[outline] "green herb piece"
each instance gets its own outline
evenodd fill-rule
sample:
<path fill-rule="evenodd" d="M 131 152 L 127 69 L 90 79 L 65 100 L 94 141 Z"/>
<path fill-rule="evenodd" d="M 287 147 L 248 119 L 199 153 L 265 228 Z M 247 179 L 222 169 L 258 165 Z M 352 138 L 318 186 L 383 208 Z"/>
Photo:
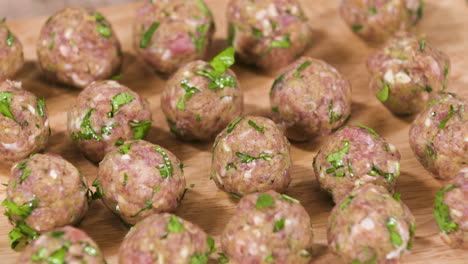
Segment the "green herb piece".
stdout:
<path fill-rule="evenodd" d="M 309 248 L 305 249 L 306 253 L 302 253 L 299 255 L 303 258 L 309 258 L 311 257 L 313 252 L 312 248 Z"/>
<path fill-rule="evenodd" d="M 291 45 L 290 39 L 290 35 L 288 34 L 286 34 L 283 40 L 275 41 L 272 42 L 270 46 L 272 48 L 289 48 Z"/>
<path fill-rule="evenodd" d="M 219 263 L 224 264 L 229 262 L 229 260 L 225 255 L 224 253 L 219 252 L 217 253 L 219 256 L 219 258 L 217 259 Z"/>
<path fill-rule="evenodd" d="M 120 146 L 123 145 L 124 142 L 123 141 L 119 139 L 119 140 L 116 141 L 114 145 L 116 146 Z"/>
<path fill-rule="evenodd" d="M 233 192 L 229 192 L 228 194 L 232 197 L 236 199 L 240 199 L 239 200 L 243 198 L 243 196 Z"/>
<path fill-rule="evenodd" d="M 195 186 L 195 184 L 190 184 L 190 186 L 189 184 L 190 188 L 194 188 Z"/>
<path fill-rule="evenodd" d="M 195 253 L 190 259 L 189 264 L 207 264 L 208 262 L 208 256 L 206 254 L 200 253 Z"/>
<path fill-rule="evenodd" d="M 311 62 L 307 61 L 305 62 L 298 67 L 296 71 L 293 75 L 294 77 L 299 78 L 303 78 L 303 77 L 300 72 L 308 67 L 313 63 Z"/>
<path fill-rule="evenodd" d="M 50 234 L 53 238 L 57 238 L 59 239 L 66 233 L 63 231 L 59 231 L 55 230 L 55 231 L 50 232 Z"/>
<path fill-rule="evenodd" d="M 401 198 L 400 197 L 402 196 L 400 195 L 402 194 L 398 193 L 395 192 L 392 196 L 397 202 L 401 202 Z"/>
<path fill-rule="evenodd" d="M 262 133 L 263 135 L 265 132 L 265 128 L 266 127 L 262 126 L 261 127 L 257 125 L 254 121 L 250 120 L 248 120 L 248 124 L 258 131 Z"/>
<path fill-rule="evenodd" d="M 129 174 L 125 173 L 123 175 L 123 186 L 125 187 L 127 183 L 128 179 L 128 175 Z"/>
<path fill-rule="evenodd" d="M 23 221 L 25 220 L 40 203 L 39 199 L 35 198 L 29 202 L 19 206 L 13 202 L 6 200 L 3 201 L 1 205 L 6 207 L 5 210 L 5 214 L 8 218 L 10 222 L 14 222 L 12 216 L 17 216 L 22 219 L 16 222 L 16 226 L 8 234 L 10 242 L 10 246 L 14 249 L 19 243 L 22 239 L 26 238 L 26 243 L 28 243 L 40 235 Z"/>
<path fill-rule="evenodd" d="M 263 159 L 263 160 L 267 161 L 271 161 L 272 156 L 271 158 L 268 153 L 263 152 L 257 157 L 253 157 L 246 154 L 240 152 L 236 152 L 236 156 L 240 158 L 241 159 L 241 163 L 249 163 L 255 160 Z"/>
<path fill-rule="evenodd" d="M 112 31 L 111 33 L 111 28 L 106 24 L 102 23 L 98 23 L 96 29 L 97 32 L 103 36 L 108 39 L 111 37 Z"/>
<path fill-rule="evenodd" d="M 397 225 L 397 220 L 393 217 L 391 217 L 386 224 L 388 231 L 389 229 L 390 234 L 390 238 L 392 245 L 396 248 L 397 248 L 403 244 L 403 241 L 400 235 L 395 229 Z"/>
<path fill-rule="evenodd" d="M 420 88 L 424 91 L 429 93 L 433 91 L 431 90 L 433 90 L 431 86 L 426 85 L 424 86 L 420 86 Z"/>
<path fill-rule="evenodd" d="M 262 31 L 255 28 L 252 28 L 252 33 L 255 37 L 262 38 L 263 36 L 263 35 Z"/>
<path fill-rule="evenodd" d="M 1 205 L 6 207 L 5 210 L 5 214 L 12 222 L 12 216 L 17 216 L 23 218 L 21 219 L 26 219 L 39 204 L 40 200 L 36 198 L 20 206 L 17 205 L 13 202 L 5 199 L 2 203 Z"/>
<path fill-rule="evenodd" d="M 336 114 L 333 110 L 333 100 L 330 100 L 328 108 L 329 112 L 329 124 L 333 124 L 334 122 L 339 120 L 340 118 L 341 120 L 342 115 L 340 115 Z"/>
<path fill-rule="evenodd" d="M 87 254 L 91 256 L 97 256 L 99 253 L 98 249 L 90 245 L 88 245 L 84 247 L 83 251 Z"/>
<path fill-rule="evenodd" d="M 454 189 L 458 188 L 460 187 L 456 185 L 452 185 L 441 189 L 437 192 L 435 199 L 434 215 L 437 223 L 439 227 L 440 231 L 450 234 L 451 232 L 459 230 L 459 226 L 452 219 L 450 215 L 450 210 L 448 206 L 444 202 L 444 197 L 446 193 Z"/>
<path fill-rule="evenodd" d="M 379 175 L 387 179 L 387 182 L 391 183 L 393 180 L 395 178 L 399 176 L 399 163 L 398 163 L 396 171 L 396 173 L 386 173 L 381 170 L 381 169 L 376 166 L 378 165 L 373 164 L 372 170 L 368 173 L 368 175 L 373 176 Z"/>
<path fill-rule="evenodd" d="M 185 229 L 184 227 L 177 217 L 177 216 L 172 215 L 168 223 L 167 224 L 167 228 L 169 232 L 176 233 L 184 231 Z"/>
<path fill-rule="evenodd" d="M 435 159 L 437 157 L 437 153 L 435 152 L 435 148 L 433 142 L 428 142 L 426 145 L 426 152 L 431 159 Z"/>
<path fill-rule="evenodd" d="M 338 152 L 331 153 L 326 156 L 326 159 L 332 166 L 333 167 L 326 170 L 327 174 L 334 173 L 335 178 L 336 177 L 344 177 L 343 155 L 348 153 L 349 151 L 350 146 L 348 141 L 342 141 L 343 145 L 343 149 L 336 151 Z"/>
<path fill-rule="evenodd" d="M 277 23 L 275 21 L 271 20 L 270 19 L 270 24 L 273 30 L 276 30 L 277 28 Z"/>
<path fill-rule="evenodd" d="M 277 221 L 275 221 L 274 226 L 273 232 L 278 232 L 283 229 L 285 225 L 285 220 L 287 219 L 283 218 Z"/>
<path fill-rule="evenodd" d="M 57 264 L 65 264 L 65 257 L 67 250 L 67 248 L 66 247 L 62 247 L 56 251 L 46 259 L 46 263 Z"/>
<path fill-rule="evenodd" d="M 279 108 L 277 107 L 273 107 L 272 110 L 273 112 L 278 113 L 279 113 Z"/>
<path fill-rule="evenodd" d="M 236 85 L 236 81 L 233 76 L 221 76 L 236 62 L 234 57 L 235 51 L 234 47 L 230 46 L 216 56 L 211 60 L 210 64 L 213 70 L 203 70 L 195 72 L 197 74 L 209 78 L 212 82 L 209 83 L 208 86 L 209 89 L 223 89 L 226 87 L 230 87 L 234 88 Z"/>
<path fill-rule="evenodd" d="M 55 31 L 51 31 L 49 35 L 50 36 L 49 45 L 49 50 L 53 50 L 54 49 L 55 37 L 55 33 L 56 35 Z"/>
<path fill-rule="evenodd" d="M 368 12 L 373 15 L 377 14 L 377 10 L 376 7 L 373 6 L 368 8 Z"/>
<path fill-rule="evenodd" d="M 112 77 L 111 76 L 111 80 L 117 80 L 121 79 L 124 75 L 121 73 L 116 75 Z"/>
<path fill-rule="evenodd" d="M 450 111 L 446 118 L 442 119 L 438 126 L 438 129 L 444 129 L 444 128 L 446 124 L 455 113 L 457 113 L 454 109 L 453 105 L 450 105 Z"/>
<path fill-rule="evenodd" d="M 270 90 L 270 96 L 273 92 L 274 87 L 278 84 L 278 83 L 283 81 L 285 77 L 285 75 L 283 74 L 281 75 L 277 78 L 275 80 Z"/>
<path fill-rule="evenodd" d="M 10 109 L 11 101 L 13 94 L 12 92 L 0 92 L 0 113 L 4 116 L 13 120 L 16 121 L 13 114 Z"/>
<path fill-rule="evenodd" d="M 185 102 L 189 100 L 195 93 L 200 92 L 197 88 L 189 85 L 187 78 L 180 82 L 181 86 L 185 91 L 184 97 L 178 101 L 177 108 L 178 109 L 182 111 L 185 111 Z"/>
<path fill-rule="evenodd" d="M 382 102 L 386 102 L 388 100 L 389 96 L 389 85 L 386 83 L 384 83 L 384 85 L 382 89 L 376 94 L 377 99 L 381 101 Z"/>
<path fill-rule="evenodd" d="M 146 137 L 147 134 L 151 127 L 152 121 L 150 120 L 145 120 L 140 122 L 130 121 L 129 124 L 130 125 L 133 132 L 133 139 L 138 140 L 143 138 Z"/>
<path fill-rule="evenodd" d="M 278 197 L 278 198 L 288 202 L 291 203 L 300 203 L 300 201 L 285 194 L 280 194 Z"/>
<path fill-rule="evenodd" d="M 233 131 L 235 127 L 244 117 L 240 117 L 236 119 L 229 124 L 227 130 L 227 134 L 229 134 Z"/>
<path fill-rule="evenodd" d="M 29 169 L 25 169 L 27 170 L 23 170 L 21 177 L 20 175 L 19 183 L 22 184 L 24 180 L 26 180 L 29 176 L 31 174 L 31 170 Z"/>
<path fill-rule="evenodd" d="M 110 135 L 111 133 L 111 131 L 114 127 L 122 125 L 119 123 L 114 123 L 108 126 L 105 126 L 101 128 L 101 133 L 105 135 Z"/>
<path fill-rule="evenodd" d="M 88 111 L 83 119 L 82 123 L 80 127 L 82 131 L 78 131 L 78 137 L 85 140 L 94 139 L 99 141 L 103 140 L 102 136 L 96 133 L 93 129 L 91 125 L 90 117 L 94 110 L 93 108 L 88 108 Z"/>
<path fill-rule="evenodd" d="M 339 205 L 340 210 L 344 210 L 350 203 L 355 197 L 355 195 L 351 195 L 347 197 L 340 205 L 340 207 Z"/>
<path fill-rule="evenodd" d="M 352 29 L 354 32 L 358 32 L 362 30 L 363 28 L 363 26 L 362 25 L 354 24 L 356 25 L 352 25 Z"/>
<path fill-rule="evenodd" d="M 420 20 L 423 16 L 424 5 L 424 1 L 422 0 L 420 0 L 420 4 L 417 10 L 417 19 Z"/>
<path fill-rule="evenodd" d="M 166 120 L 169 126 L 170 132 L 176 135 L 180 135 L 180 130 L 177 126 L 177 124 L 173 121 L 167 118 Z"/>
<path fill-rule="evenodd" d="M 347 163 L 348 171 L 351 178 L 354 177 L 354 173 L 349 159 L 348 158 Z"/>
<path fill-rule="evenodd" d="M 110 102 L 110 103 L 112 107 L 112 111 L 107 114 L 107 115 L 109 118 L 113 117 L 118 110 L 123 106 L 131 102 L 135 99 L 131 94 L 126 92 L 122 92 L 114 96 L 113 97 Z"/>
<path fill-rule="evenodd" d="M 229 23 L 229 31 L 227 41 L 230 44 L 228 45 L 233 45 L 234 40 L 235 36 L 235 26 L 231 23 Z"/>
<path fill-rule="evenodd" d="M 92 186 L 96 188 L 96 190 L 92 195 L 92 200 L 98 200 L 103 198 L 104 197 L 104 193 L 102 187 L 99 182 L 97 178 L 93 181 Z"/>
<path fill-rule="evenodd" d="M 271 195 L 267 193 L 263 193 L 257 198 L 256 207 L 258 209 L 263 209 L 268 207 L 274 204 L 274 199 Z"/>
<path fill-rule="evenodd" d="M 444 74 L 444 78 L 447 78 L 449 72 L 449 68 L 447 63 L 444 64 L 444 70 L 443 68 Z"/>
<path fill-rule="evenodd" d="M 128 143 L 126 144 L 121 146 L 119 150 L 119 153 L 123 155 L 127 154 L 130 150 L 132 143 Z"/>
<path fill-rule="evenodd" d="M 159 26 L 160 24 L 161 23 L 155 22 L 144 32 L 140 41 L 140 48 L 145 49 L 147 48 L 151 40 L 153 35 Z"/>
<path fill-rule="evenodd" d="M 358 126 L 362 128 L 367 130 L 368 132 L 377 137 L 381 137 L 380 136 L 375 130 L 371 128 L 366 126 L 363 124 L 359 122 L 357 122 Z"/>
<path fill-rule="evenodd" d="M 225 170 L 226 168 L 226 172 L 227 171 L 231 169 L 236 169 L 237 171 L 237 169 L 236 165 L 232 163 L 228 163 L 226 166 Z"/>
<path fill-rule="evenodd" d="M 197 5 L 202 12 L 206 15 L 212 16 L 211 12 L 208 8 L 203 1 L 199 0 L 197 0 Z"/>
<path fill-rule="evenodd" d="M 134 213 L 136 214 L 129 216 L 133 218 L 138 216 L 138 215 L 144 211 L 149 210 L 151 210 L 153 207 L 152 202 L 152 198 L 150 199 L 145 201 L 145 204 L 146 206 L 142 208 L 136 213 Z"/>
<path fill-rule="evenodd" d="M 39 248 L 35 254 L 31 256 L 31 260 L 34 262 L 37 262 L 44 259 L 46 257 L 47 253 L 47 252 L 46 248 L 42 247 L 40 248 Z"/>
<path fill-rule="evenodd" d="M 45 112 L 44 110 L 46 109 L 46 105 L 44 100 L 40 98 L 38 98 L 36 99 L 37 103 L 37 107 L 38 113 L 43 119 L 45 116 Z"/>
<path fill-rule="evenodd" d="M 201 36 L 197 38 L 195 34 L 191 32 L 189 32 L 190 37 L 197 51 L 197 52 L 201 52 L 203 49 L 205 45 L 206 41 L 206 36 L 203 35 L 209 30 L 210 25 L 208 24 L 209 25 L 204 25 L 197 27 L 197 31 Z"/>
<path fill-rule="evenodd" d="M 270 255 L 267 257 L 266 257 L 264 261 L 267 262 L 275 262 L 275 259 L 272 254 Z"/>
<path fill-rule="evenodd" d="M 7 32 L 7 38 L 5 42 L 6 45 L 10 47 L 14 44 L 14 36 L 9 29 Z"/>
<path fill-rule="evenodd" d="M 407 249 L 411 249 L 413 247 L 412 240 L 415 234 L 416 228 L 415 224 L 412 222 L 411 221 L 409 229 L 410 237 L 409 241 L 407 245 Z"/>
<path fill-rule="evenodd" d="M 161 154 L 164 160 L 164 164 L 159 165 L 158 168 L 162 178 L 164 179 L 169 178 L 171 178 L 173 175 L 173 167 L 170 160 L 168 155 L 167 154 L 162 148 L 158 146 L 154 146 L 153 148 L 159 153 Z"/>
<path fill-rule="evenodd" d="M 425 40 L 421 40 L 420 43 L 419 48 L 420 52 L 424 52 L 426 45 L 426 41 Z"/>
<path fill-rule="evenodd" d="M 27 244 L 29 243 L 40 235 L 39 233 L 38 233 L 23 221 L 18 221 L 16 224 L 15 228 L 14 228 L 10 231 L 8 235 L 10 242 L 10 246 L 13 250 L 18 245 L 21 240 L 25 239 Z"/>

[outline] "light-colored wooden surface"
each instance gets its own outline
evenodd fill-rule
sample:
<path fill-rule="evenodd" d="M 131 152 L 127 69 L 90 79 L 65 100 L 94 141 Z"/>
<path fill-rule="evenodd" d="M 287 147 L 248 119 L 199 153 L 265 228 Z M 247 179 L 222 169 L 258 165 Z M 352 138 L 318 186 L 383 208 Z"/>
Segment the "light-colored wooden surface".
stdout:
<path fill-rule="evenodd" d="M 359 121 L 374 128 L 390 142 L 397 146 L 402 155 L 401 167 L 402 173 L 397 185 L 397 191 L 402 193 L 402 199 L 416 216 L 417 228 L 414 248 L 402 260 L 406 263 L 468 263 L 468 251 L 450 249 L 441 241 L 432 213 L 434 196 L 441 183 L 433 179 L 416 160 L 408 144 L 408 129 L 412 118 L 398 118 L 390 114 L 370 93 L 368 87 L 368 75 L 364 63 L 372 49 L 351 33 L 341 20 L 337 11 L 338 0 L 303 0 L 302 2 L 314 32 L 313 45 L 307 54 L 326 61 L 334 66 L 351 81 L 353 90 L 352 123 Z M 169 132 L 159 105 L 159 97 L 165 80 L 145 68 L 144 64 L 135 57 L 131 42 L 131 26 L 136 3 L 102 9 L 103 14 L 111 21 L 123 45 L 125 60 L 121 82 L 150 100 L 155 121 L 147 139 L 173 151 L 187 166 L 185 173 L 188 184 L 195 183 L 195 188 L 189 190 L 182 205 L 177 211 L 178 215 L 199 225 L 211 235 L 218 238 L 236 206 L 236 202 L 219 190 L 209 178 L 211 144 L 189 144 L 178 141 Z M 90 184 L 96 176 L 97 168 L 81 156 L 74 146 L 66 130 L 66 113 L 79 91 L 53 85 L 42 79 L 37 67 L 35 51 L 36 38 L 45 18 L 29 20 L 11 23 L 11 30 L 23 41 L 27 63 L 16 79 L 23 82 L 25 88 L 46 99 L 50 114 L 52 136 L 45 151 L 60 154 L 77 166 L 86 176 Z M 449 90 L 468 96 L 468 32 L 468 10 L 464 0 L 432 0 L 427 2 L 424 18 L 417 28 L 418 32 L 427 34 L 428 40 L 448 54 L 452 62 L 452 70 L 450 74 Z M 326 231 L 327 219 L 332 206 L 330 199 L 320 191 L 314 176 L 311 164 L 320 142 L 318 138 L 312 142 L 292 145 L 292 154 L 294 165 L 292 173 L 293 181 L 287 193 L 299 199 L 310 215 L 315 233 L 313 263 L 339 263 L 337 258 L 328 251 L 326 245 Z M 116 255 L 121 242 L 128 229 L 99 201 L 93 202 L 87 215 L 79 227 L 85 230 L 99 245 L 110 263 L 117 263 Z M 275 77 L 241 65 L 236 65 L 234 69 L 238 76 L 245 94 L 245 114 L 269 116 L 268 91 Z M 226 29 L 225 12 L 226 0 L 206 0 L 216 17 L 217 33 L 211 52 L 211 56 L 223 49 Z M 0 216 L 0 263 L 13 263 L 18 255 L 8 247 L 7 234 L 11 228 L 6 217 Z M 0 171 L 0 183 L 8 182 L 9 170 L 3 167 Z M 5 190 L 3 186 L 0 191 L 0 199 L 4 200 Z"/>

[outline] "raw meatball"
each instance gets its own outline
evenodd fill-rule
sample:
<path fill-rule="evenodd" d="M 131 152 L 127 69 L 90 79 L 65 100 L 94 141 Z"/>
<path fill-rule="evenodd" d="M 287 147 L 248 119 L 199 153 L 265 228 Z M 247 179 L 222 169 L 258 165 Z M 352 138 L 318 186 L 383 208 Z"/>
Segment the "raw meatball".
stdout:
<path fill-rule="evenodd" d="M 13 166 L 11 172 L 11 177 L 8 185 L 6 199 L 3 204 L 6 208 L 6 213 L 11 223 L 17 225 L 10 234 L 10 242 L 13 248 L 17 245 L 20 240 L 24 237 L 28 239 L 34 238 L 40 233 L 51 231 L 55 228 L 67 225 L 75 225 L 83 218 L 88 209 L 88 189 L 83 176 L 73 165 L 58 155 L 52 154 L 34 154 L 29 158 L 18 163 Z M 16 233 L 13 237 L 11 233 Z"/>
<path fill-rule="evenodd" d="M 380 49 L 370 56 L 367 62 L 367 66 L 371 76 L 370 88 L 376 95 L 377 99 L 381 101 L 390 111 L 396 114 L 413 114 L 422 111 L 433 93 L 445 90 L 450 64 L 448 56 L 431 46 L 426 40 L 417 38 L 410 33 L 400 32 Z"/>
<path fill-rule="evenodd" d="M 458 174 L 451 183 L 447 185 L 436 193 L 434 214 L 440 230 L 443 241 L 453 248 L 461 248 L 468 249 L 468 170 L 467 168 Z"/>
<path fill-rule="evenodd" d="M 139 264 L 154 263 L 177 264 L 202 263 L 207 263 L 209 254 L 211 254 L 214 246 L 214 240 L 206 235 L 204 231 L 197 226 L 174 215 L 165 213 L 163 214 L 154 214 L 146 218 L 133 227 L 126 236 L 120 248 L 119 255 L 119 264 Z"/>
<path fill-rule="evenodd" d="M 312 241 L 313 237 L 310 219 L 307 213 L 299 201 L 283 194 L 279 194 L 273 191 L 269 191 L 265 193 L 259 193 L 248 195 L 241 199 L 235 213 L 226 226 L 221 236 L 221 244 L 224 252 L 232 263 L 239 264 L 261 264 L 266 263 L 293 264 L 310 263 Z"/>
<path fill-rule="evenodd" d="M 97 182 L 102 191 L 103 200 L 107 207 L 122 218 L 122 220 L 129 224 L 135 224 L 140 220 L 151 214 L 163 212 L 170 212 L 176 209 L 185 189 L 185 180 L 182 168 L 183 166 L 176 156 L 166 149 L 142 140 L 137 141 L 128 141 L 118 149 L 109 152 L 99 166 Z"/>
<path fill-rule="evenodd" d="M 228 4 L 227 18 L 229 25 L 229 32 L 228 41 L 235 47 L 240 59 L 246 63 L 255 65 L 266 70 L 272 70 L 280 68 L 287 65 L 303 54 L 311 41 L 311 31 L 306 17 L 298 1 L 296 0 L 230 0 Z"/>
<path fill-rule="evenodd" d="M 446 93 L 442 93 L 428 103 L 428 107 L 418 115 L 411 125 L 409 132 L 409 140 L 411 148 L 420 162 L 426 169 L 432 173 L 435 178 L 443 180 L 448 180 L 454 177 L 463 168 L 468 168 L 468 102 L 463 98 L 459 98 L 454 94 Z"/>
<path fill-rule="evenodd" d="M 363 125 L 360 127 L 345 127 L 326 139 L 318 153 L 314 159 L 313 166 L 315 175 L 322 189 L 327 190 L 333 198 L 335 202 L 337 202 L 348 196 L 354 187 L 369 183 L 383 186 L 393 193 L 397 179 L 400 174 L 400 154 L 393 145 L 389 144 L 378 134 L 374 130 Z"/>
<path fill-rule="evenodd" d="M 80 88 L 84 88 L 94 81 L 99 80 L 107 79 L 119 70 L 122 62 L 122 57 L 120 44 L 110 24 L 103 15 L 91 9 L 79 8 L 66 8 L 56 13 L 47 20 L 41 30 L 37 44 L 37 52 L 39 65 L 46 77 L 52 80 Z"/>
<path fill-rule="evenodd" d="M 0 83 L 0 155 L 2 158 L 2 162 L 9 164 L 28 157 L 31 153 L 35 153 L 40 151 L 45 148 L 50 135 L 50 131 L 48 117 L 48 112 L 44 100 L 37 97 L 31 93 L 22 89 L 21 82 L 7 81 Z"/>
<path fill-rule="evenodd" d="M 213 138 L 234 119 L 239 117 L 242 113 L 243 107 L 243 96 L 236 77 L 233 71 L 227 69 L 222 78 L 233 80 L 228 86 L 218 87 L 212 87 L 216 84 L 207 77 L 196 73 L 212 71 L 213 67 L 209 63 L 202 61 L 195 61 L 185 65 L 176 72 L 169 80 L 166 85 L 161 97 L 161 107 L 166 116 L 171 131 L 176 134 L 179 138 L 186 140 L 209 140 Z M 234 56 L 234 50 L 232 47 L 232 56 Z"/>
<path fill-rule="evenodd" d="M 415 223 L 414 217 L 406 205 L 401 202 L 399 194 L 390 195 L 388 191 L 382 186 L 377 186 L 373 184 L 367 184 L 353 190 L 348 198 L 344 199 L 334 207 L 329 218 L 327 234 L 329 249 L 343 259 L 345 263 L 399 263 L 399 259 L 406 251 L 412 247 L 412 242 L 415 230 Z"/>
<path fill-rule="evenodd" d="M 66 263 L 104 264 L 106 262 L 102 253 L 95 242 L 83 231 L 70 226 L 67 226 L 44 234 L 27 246 L 18 259 L 17 263 L 28 264 Z"/>
<path fill-rule="evenodd" d="M 340 11 L 341 15 L 344 20 L 358 36 L 370 41 L 380 42 L 391 36 L 399 30 L 411 29 L 423 16 L 423 12 L 424 4 L 423 0 L 341 0 Z"/>
<path fill-rule="evenodd" d="M 333 130 L 343 125 L 349 117 L 351 112 L 351 90 L 349 82 L 334 68 L 325 62 L 307 57 L 302 57 L 284 69 L 282 74 L 276 79 L 272 86 L 270 93 L 270 101 L 272 109 L 273 119 L 280 127 L 284 129 L 287 137 L 292 140 L 301 141 L 310 139 L 317 135 L 324 134 L 329 134 Z"/>
<path fill-rule="evenodd" d="M 141 58 L 157 71 L 164 73 L 172 73 L 185 63 L 205 57 L 213 37 L 215 26 L 211 12 L 202 0 L 172 0 L 170 1 L 147 1 L 137 10 L 136 15 L 133 32 L 134 47 Z"/>
<path fill-rule="evenodd" d="M 124 141 L 131 139 L 141 139 L 145 137 L 151 127 L 152 117 L 148 101 L 142 98 L 136 93 L 115 81 L 102 81 L 93 83 L 80 93 L 74 105 L 68 114 L 68 130 L 74 142 L 87 158 L 95 162 L 101 161 L 106 153 L 117 148 L 122 145 Z"/>
<path fill-rule="evenodd" d="M 5 22 L 5 19 L 0 21 L 0 82 L 13 77 L 22 67 L 24 63 L 23 50 L 22 45 L 19 39 L 15 37 L 11 31 L 8 28 Z"/>
<path fill-rule="evenodd" d="M 290 144 L 273 121 L 264 117 L 250 116 L 245 116 L 235 120 L 217 136 L 213 149 L 212 165 L 211 170 L 211 177 L 219 188 L 224 191 L 233 194 L 242 195 L 260 191 L 275 190 L 281 192 L 287 188 L 291 180 L 290 171 L 292 164 L 290 153 Z"/>

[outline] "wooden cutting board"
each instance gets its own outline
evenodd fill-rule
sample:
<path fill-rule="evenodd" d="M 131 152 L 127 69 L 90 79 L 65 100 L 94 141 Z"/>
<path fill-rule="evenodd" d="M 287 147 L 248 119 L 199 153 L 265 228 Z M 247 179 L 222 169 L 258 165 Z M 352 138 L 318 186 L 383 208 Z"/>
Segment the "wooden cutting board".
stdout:
<path fill-rule="evenodd" d="M 401 166 L 402 172 L 397 185 L 397 191 L 402 193 L 402 198 L 416 217 L 416 237 L 413 250 L 402 260 L 406 263 L 468 263 L 468 251 L 450 249 L 441 241 L 433 214 L 433 204 L 435 193 L 443 185 L 432 178 L 415 159 L 408 142 L 408 130 L 412 117 L 398 118 L 390 114 L 370 92 L 368 86 L 369 78 L 364 62 L 373 49 L 353 34 L 342 21 L 337 10 L 339 0 L 302 0 L 302 4 L 313 28 L 313 44 L 307 55 L 324 60 L 334 66 L 352 82 L 353 100 L 351 124 L 359 121 L 372 127 L 398 148 L 402 155 Z M 166 147 L 177 155 L 187 166 L 185 173 L 187 184 L 196 184 L 189 192 L 176 214 L 200 226 L 217 239 L 236 207 L 236 201 L 229 198 L 227 194 L 218 190 L 213 182 L 209 180 L 211 144 L 195 144 L 178 141 L 168 130 L 160 106 L 160 96 L 165 80 L 151 71 L 136 57 L 131 44 L 131 27 L 137 3 L 100 9 L 112 24 L 123 46 L 124 60 L 122 83 L 149 99 L 155 121 L 147 140 Z M 10 23 L 11 29 L 23 42 L 26 61 L 24 68 L 16 79 L 23 82 L 24 88 L 45 99 L 49 109 L 52 132 L 46 151 L 59 154 L 77 166 L 86 176 L 89 184 L 96 178 L 97 167 L 85 159 L 75 147 L 66 131 L 66 113 L 80 91 L 49 83 L 42 78 L 36 60 L 36 39 L 46 17 Z M 427 34 L 428 40 L 450 56 L 452 64 L 448 89 L 468 97 L 468 33 L 468 6 L 464 0 L 437 1 L 431 0 L 426 3 L 425 16 L 417 28 L 418 32 Z M 292 145 L 292 154 L 294 165 L 292 172 L 293 180 L 287 193 L 301 201 L 311 217 L 314 234 L 313 263 L 339 263 L 337 258 L 328 251 L 326 241 L 327 218 L 333 206 L 327 195 L 321 192 L 315 178 L 311 164 L 320 143 L 320 138 L 312 142 Z M 109 263 L 117 263 L 117 255 L 120 244 L 128 230 L 101 202 L 93 202 L 87 215 L 79 227 L 83 229 L 99 244 Z M 268 92 L 275 77 L 242 65 L 237 65 L 233 68 L 239 77 L 245 97 L 245 114 L 268 116 L 270 110 Z M 210 57 L 225 48 L 226 25 L 225 14 L 227 0 L 205 0 L 215 15 L 217 33 L 210 53 Z M 0 216 L 0 263 L 14 263 L 18 254 L 9 248 L 7 233 L 12 229 L 5 216 Z M 0 183 L 8 183 L 9 168 L 0 168 Z M 0 186 L 0 200 L 5 198 L 5 187 Z"/>

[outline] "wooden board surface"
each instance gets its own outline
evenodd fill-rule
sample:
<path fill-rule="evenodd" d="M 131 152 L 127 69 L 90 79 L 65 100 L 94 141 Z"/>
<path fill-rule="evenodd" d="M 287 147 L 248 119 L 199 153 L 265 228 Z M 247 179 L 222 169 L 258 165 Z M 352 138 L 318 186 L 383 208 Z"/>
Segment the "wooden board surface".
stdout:
<path fill-rule="evenodd" d="M 441 241 L 433 214 L 433 204 L 435 193 L 443 185 L 431 177 L 416 160 L 408 144 L 408 129 L 412 118 L 398 118 L 390 114 L 371 94 L 368 87 L 369 78 L 364 62 L 373 49 L 351 33 L 339 16 L 337 9 L 338 0 L 302 0 L 302 4 L 310 20 L 314 33 L 313 45 L 307 54 L 330 63 L 351 81 L 353 90 L 352 123 L 359 121 L 374 128 L 390 142 L 397 146 L 402 156 L 401 165 L 402 173 L 397 185 L 397 191 L 402 193 L 402 199 L 409 207 L 415 216 L 417 229 L 414 247 L 402 260 L 406 263 L 468 263 L 468 251 L 450 249 Z M 102 13 L 110 20 L 123 45 L 124 61 L 122 83 L 149 99 L 155 121 L 149 135 L 148 140 L 166 147 L 176 154 L 187 166 L 185 173 L 187 184 L 195 184 L 195 188 L 189 190 L 183 203 L 176 212 L 180 216 L 197 224 L 217 239 L 236 207 L 236 202 L 220 191 L 209 178 L 211 144 L 193 144 L 180 142 L 169 133 L 161 110 L 159 97 L 165 80 L 147 69 L 135 56 L 131 43 L 131 26 L 136 3 L 102 9 Z M 38 32 L 46 18 L 42 17 L 10 24 L 12 30 L 21 40 L 25 48 L 26 65 L 16 79 L 23 82 L 25 88 L 46 99 L 49 110 L 52 135 L 45 151 L 60 154 L 80 169 L 91 183 L 96 176 L 97 167 L 85 159 L 76 149 L 66 131 L 66 113 L 79 91 L 48 83 L 42 78 L 37 66 L 35 48 Z M 468 96 L 468 47 L 468 7 L 464 0 L 431 0 L 426 3 L 425 16 L 417 28 L 418 33 L 426 33 L 429 41 L 449 55 L 452 62 L 449 85 L 449 90 Z M 301 200 L 312 220 L 314 235 L 314 263 L 340 263 L 326 248 L 326 231 L 327 219 L 332 208 L 331 200 L 321 192 L 314 176 L 311 164 L 320 143 L 319 139 L 312 142 L 292 145 L 293 168 L 292 173 L 293 180 L 287 193 Z M 93 202 L 87 215 L 79 227 L 85 230 L 99 245 L 110 263 L 117 263 L 117 251 L 128 229 L 99 201 Z M 235 65 L 234 69 L 240 79 L 245 98 L 245 114 L 269 116 L 269 105 L 268 91 L 275 77 L 244 66 Z M 226 25 L 225 16 L 226 0 L 206 0 L 215 15 L 217 34 L 209 56 L 213 55 L 225 48 Z M 0 263 L 14 263 L 18 254 L 9 248 L 7 235 L 11 227 L 6 217 L 0 216 Z M 0 168 L 0 183 L 7 183 L 9 175 L 9 168 Z M 0 199 L 5 198 L 5 188 L 1 186 Z"/>

